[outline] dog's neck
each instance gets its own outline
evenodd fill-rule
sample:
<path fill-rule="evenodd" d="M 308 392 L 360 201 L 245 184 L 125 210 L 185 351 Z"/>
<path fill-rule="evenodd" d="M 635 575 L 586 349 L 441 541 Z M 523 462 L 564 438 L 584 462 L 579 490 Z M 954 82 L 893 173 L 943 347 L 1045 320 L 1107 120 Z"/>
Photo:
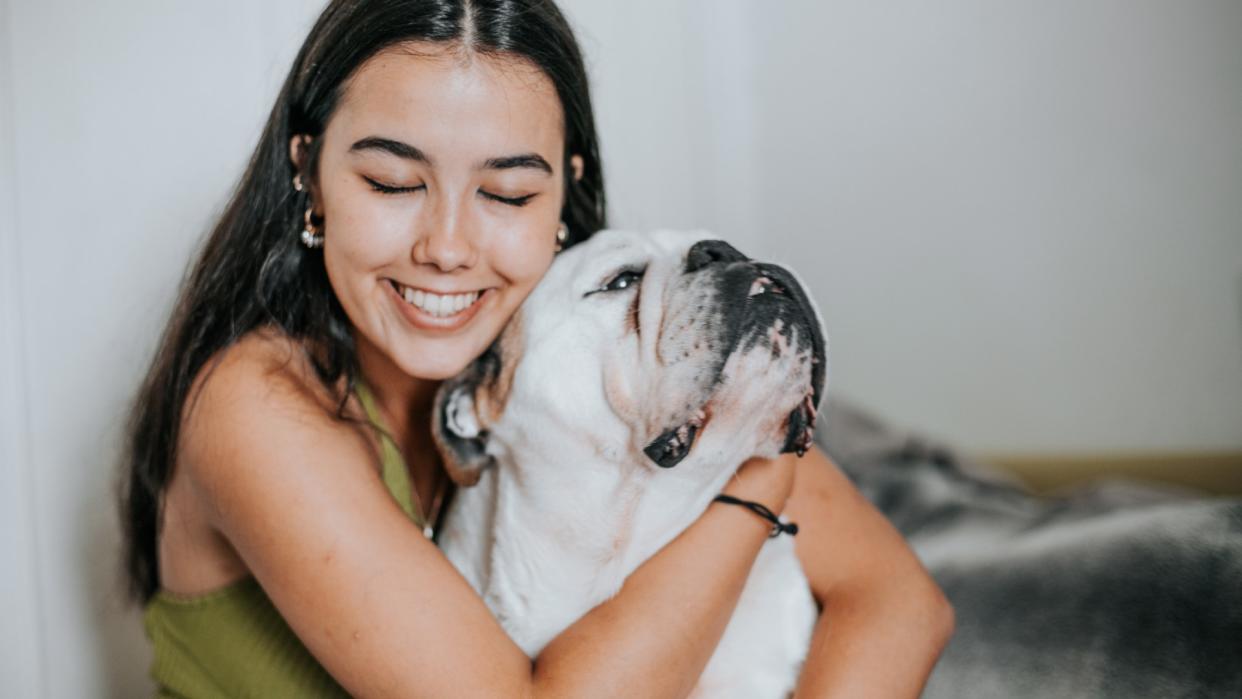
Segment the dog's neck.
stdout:
<path fill-rule="evenodd" d="M 696 473 L 687 469 L 660 471 L 631 454 L 610 461 L 595 450 L 577 449 L 563 443 L 544 448 L 524 443 L 520 451 L 520 461 L 539 466 L 523 471 L 517 459 L 500 459 L 497 472 L 495 532 L 522 532 L 521 536 L 496 535 L 490 556 L 491 568 L 484 594 L 511 635 L 528 652 L 537 652 L 555 633 L 618 591 L 627 575 L 695 520 L 704 510 L 731 474 L 723 468 L 719 474 Z M 524 602 L 529 599 L 559 600 L 547 609 L 532 609 Z M 554 560 L 557 570 L 546 569 Z"/>

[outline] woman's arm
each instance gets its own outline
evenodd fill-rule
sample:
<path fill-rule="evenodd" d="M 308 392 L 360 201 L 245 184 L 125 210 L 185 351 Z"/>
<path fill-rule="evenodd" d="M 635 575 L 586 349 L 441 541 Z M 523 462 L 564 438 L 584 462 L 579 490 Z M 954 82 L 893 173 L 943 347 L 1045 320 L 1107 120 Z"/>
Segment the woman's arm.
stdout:
<path fill-rule="evenodd" d="M 796 694 L 797 698 L 846 697 L 851 699 L 917 697 L 954 629 L 952 607 L 902 537 L 817 447 L 798 461 L 794 488 L 784 514 L 800 526 L 795 546 L 813 593 L 822 608 Z"/>
<path fill-rule="evenodd" d="M 178 468 L 184 468 L 211 523 L 231 544 L 307 648 L 352 695 L 363 697 L 419 697 L 684 696 L 693 686 L 719 640 L 767 532 L 761 521 L 739 508 L 712 508 L 631 576 L 616 597 L 594 609 L 554 640 L 533 664 L 508 637 L 467 582 L 396 506 L 374 469 L 371 447 L 355 428 L 334 420 L 310 394 L 314 384 L 238 352 L 224 358 L 207 380 L 187 416 Z M 729 486 L 737 496 L 761 500 L 776 510 L 783 504 L 794 481 L 792 459 L 747 464 L 743 479 Z"/>

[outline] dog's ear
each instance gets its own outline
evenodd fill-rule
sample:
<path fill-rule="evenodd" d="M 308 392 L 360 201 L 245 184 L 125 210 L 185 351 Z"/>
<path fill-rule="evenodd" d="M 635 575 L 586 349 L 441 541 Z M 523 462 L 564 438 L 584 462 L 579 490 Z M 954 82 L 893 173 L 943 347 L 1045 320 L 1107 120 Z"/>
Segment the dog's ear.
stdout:
<path fill-rule="evenodd" d="M 499 420 L 509 396 L 518 355 L 520 327 L 516 315 L 493 345 L 458 375 L 443 382 L 437 391 L 432 421 L 432 435 L 447 472 L 454 482 L 461 486 L 471 486 L 477 483 L 483 470 L 494 463 L 494 458 L 488 452 L 488 428 Z"/>
<path fill-rule="evenodd" d="M 454 482 L 462 486 L 471 486 L 477 483 L 483 470 L 495 461 L 486 451 L 488 432 L 481 426 L 475 396 L 483 386 L 470 375 L 482 372 L 473 371 L 478 360 L 462 374 L 442 383 L 436 395 L 433 422 L 433 437 L 447 472 Z"/>

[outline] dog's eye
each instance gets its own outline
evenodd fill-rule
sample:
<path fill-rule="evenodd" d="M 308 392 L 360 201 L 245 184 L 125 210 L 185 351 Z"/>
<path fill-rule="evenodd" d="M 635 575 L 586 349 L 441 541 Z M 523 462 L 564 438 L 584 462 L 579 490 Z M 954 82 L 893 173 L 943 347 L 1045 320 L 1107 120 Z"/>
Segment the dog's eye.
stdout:
<path fill-rule="evenodd" d="M 603 292 L 624 290 L 638 283 L 642 278 L 644 270 L 634 270 L 623 270 L 609 280 L 598 290 Z"/>

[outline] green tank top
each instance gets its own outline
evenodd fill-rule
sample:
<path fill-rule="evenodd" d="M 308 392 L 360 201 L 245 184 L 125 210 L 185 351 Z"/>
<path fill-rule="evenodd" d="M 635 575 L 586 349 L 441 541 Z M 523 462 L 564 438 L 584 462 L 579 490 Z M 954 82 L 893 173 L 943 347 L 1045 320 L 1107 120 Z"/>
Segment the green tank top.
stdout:
<path fill-rule="evenodd" d="M 292 698 L 347 697 L 347 693 L 320 665 L 291 630 L 252 575 L 209 593 L 186 597 L 159 590 L 144 608 L 143 623 L 155 653 L 149 674 L 158 686 L 158 698 L 205 699 L 251 697 L 270 699 Z M 371 424 L 380 433 L 382 480 L 404 512 L 423 530 L 426 524 L 411 494 L 409 474 L 399 449 L 383 424 L 371 393 L 359 379 L 355 390 Z"/>

